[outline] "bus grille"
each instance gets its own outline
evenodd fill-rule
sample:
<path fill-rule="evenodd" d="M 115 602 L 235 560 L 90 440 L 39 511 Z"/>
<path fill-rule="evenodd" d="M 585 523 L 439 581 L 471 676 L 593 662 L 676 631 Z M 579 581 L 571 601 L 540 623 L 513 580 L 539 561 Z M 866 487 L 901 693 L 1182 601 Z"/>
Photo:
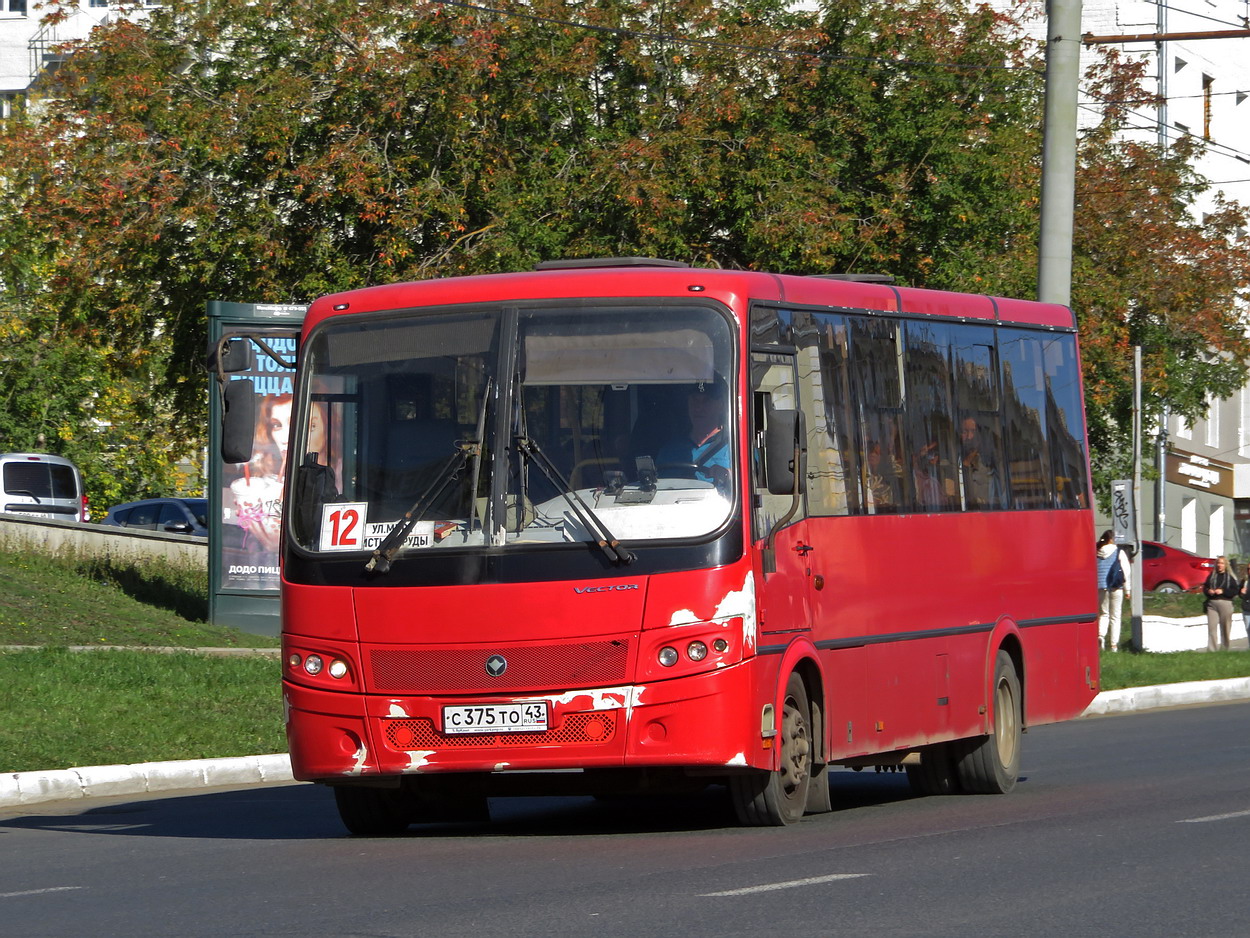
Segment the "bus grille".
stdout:
<path fill-rule="evenodd" d="M 538 690 L 557 691 L 625 683 L 630 642 L 624 640 L 448 650 L 434 649 L 376 649 L 371 652 L 372 690 L 383 693 L 425 694 L 446 693 L 509 693 Z M 506 671 L 495 679 L 486 673 L 486 660 L 494 655 L 502 655 L 507 661 Z"/>
<path fill-rule="evenodd" d="M 600 744 L 610 741 L 615 735 L 617 724 L 617 711 L 596 711 L 587 713 L 574 713 L 566 716 L 560 727 L 541 732 L 529 733 L 448 735 L 438 731 L 431 720 L 426 718 L 387 720 L 384 725 L 386 741 L 390 748 L 401 751 L 461 748 L 516 747 L 587 743 Z"/>

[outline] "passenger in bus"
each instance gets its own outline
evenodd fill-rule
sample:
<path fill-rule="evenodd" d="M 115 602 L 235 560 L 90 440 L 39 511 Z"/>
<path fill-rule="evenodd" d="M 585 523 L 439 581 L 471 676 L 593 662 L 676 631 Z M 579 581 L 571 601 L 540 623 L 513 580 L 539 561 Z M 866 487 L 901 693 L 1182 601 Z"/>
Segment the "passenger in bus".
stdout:
<path fill-rule="evenodd" d="M 920 510 L 940 511 L 949 509 L 954 493 L 954 486 L 952 480 L 941 473 L 940 443 L 935 439 L 923 445 L 913 456 L 913 481 L 915 488 L 916 507 Z"/>
<path fill-rule="evenodd" d="M 657 467 L 660 476 L 677 476 L 693 474 L 694 478 L 715 484 L 723 490 L 728 487 L 731 458 L 725 429 L 727 392 L 723 380 L 719 377 L 693 385 L 686 397 L 686 408 L 690 426 L 687 434 L 669 441 L 659 449 Z"/>
<path fill-rule="evenodd" d="M 887 456 L 883 454 L 880 441 L 874 439 L 869 441 L 865 459 L 866 471 L 866 486 L 870 510 L 876 513 L 895 513 L 899 507 L 899 468 L 893 454 Z"/>
<path fill-rule="evenodd" d="M 983 447 L 980 429 L 975 419 L 969 416 L 963 420 L 960 431 L 961 443 L 961 468 L 967 509 L 979 509 L 997 507 L 1002 504 L 997 473 L 990 453 Z"/>

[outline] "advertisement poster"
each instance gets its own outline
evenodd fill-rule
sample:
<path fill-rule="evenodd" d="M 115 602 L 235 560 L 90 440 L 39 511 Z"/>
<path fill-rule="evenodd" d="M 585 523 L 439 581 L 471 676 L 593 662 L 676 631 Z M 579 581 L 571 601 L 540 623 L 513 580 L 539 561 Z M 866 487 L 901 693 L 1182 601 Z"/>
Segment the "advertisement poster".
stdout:
<path fill-rule="evenodd" d="M 255 364 L 252 370 L 231 375 L 232 380 L 251 378 L 257 398 L 252 458 L 248 463 L 222 464 L 222 556 L 220 589 L 277 590 L 279 586 L 278 545 L 292 416 L 294 368 L 283 367 L 253 342 Z M 282 330 L 264 336 L 264 341 L 286 361 L 295 361 L 297 339 L 289 330 Z"/>

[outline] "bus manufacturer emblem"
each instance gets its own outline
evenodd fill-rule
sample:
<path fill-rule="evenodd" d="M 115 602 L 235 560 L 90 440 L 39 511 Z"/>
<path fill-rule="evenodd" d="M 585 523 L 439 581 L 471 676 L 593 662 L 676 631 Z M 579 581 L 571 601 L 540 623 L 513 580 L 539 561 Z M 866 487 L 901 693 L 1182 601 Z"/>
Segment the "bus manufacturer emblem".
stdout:
<path fill-rule="evenodd" d="M 498 677 L 503 675 L 507 668 L 507 661 L 502 655 L 494 654 L 487 659 L 485 665 L 485 669 L 488 675 L 492 677 Z"/>

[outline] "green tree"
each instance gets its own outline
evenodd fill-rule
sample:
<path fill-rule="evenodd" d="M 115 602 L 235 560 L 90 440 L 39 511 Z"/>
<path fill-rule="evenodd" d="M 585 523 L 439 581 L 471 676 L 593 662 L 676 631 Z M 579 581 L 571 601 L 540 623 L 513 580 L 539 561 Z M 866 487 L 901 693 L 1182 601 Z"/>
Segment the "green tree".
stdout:
<path fill-rule="evenodd" d="M 132 20 L 120 17 L 71 47 L 37 104 L 0 127 L 0 217 L 0 306 L 18 357 L 56 346 L 70 381 L 36 383 L 24 391 L 80 427 L 115 431 L 110 453 L 142 452 L 148 466 L 110 477 L 110 491 L 136 496 L 170 486 L 175 459 L 202 446 L 205 414 L 204 305 L 208 299 L 285 303 L 376 282 L 519 269 L 551 257 L 642 254 L 715 265 L 813 273 L 877 270 L 913 285 L 1027 296 L 1034 291 L 1042 84 L 1040 63 L 1003 16 L 954 0 L 826 0 L 816 12 L 795 11 L 783 0 L 668 0 L 663 5 L 611 0 L 589 6 L 539 0 L 494 11 L 475 5 L 394 0 L 349 5 L 326 0 L 170 0 Z M 1118 420 L 1114 345 L 1115 290 L 1141 301 L 1146 265 L 1103 282 L 1115 250 L 1095 224 L 1086 224 L 1076 294 L 1090 353 L 1091 424 L 1101 431 Z M 1123 151 L 1085 144 L 1085 178 L 1119 173 Z M 1192 343 L 1176 352 L 1205 391 L 1234 372 L 1193 364 L 1208 351 Z M 25 433 L 40 425 L 13 396 L 0 426 Z M 1142 152 L 1142 171 L 1171 157 Z M 1161 384 L 1160 401 L 1193 391 Z"/>
<path fill-rule="evenodd" d="M 1204 415 L 1210 398 L 1228 398 L 1246 383 L 1250 341 L 1247 337 L 1243 299 L 1250 284 L 1250 244 L 1245 237 L 1246 208 L 1220 200 L 1214 210 L 1199 216 L 1194 203 L 1210 186 L 1193 168 L 1202 142 L 1185 136 L 1167 149 L 1126 138 L 1129 102 L 1150 100 L 1141 87 L 1141 66 L 1110 54 L 1087 76 L 1090 91 L 1105 103 L 1101 120 L 1081 134 L 1074 234 L 1073 304 L 1080 321 L 1089 430 L 1098 491 L 1109 494 L 1109 480 L 1126 477 L 1131 468 L 1131 427 L 1134 345 L 1143 348 L 1142 402 L 1145 433 L 1156 432 L 1162 410 L 1191 419 Z"/>

